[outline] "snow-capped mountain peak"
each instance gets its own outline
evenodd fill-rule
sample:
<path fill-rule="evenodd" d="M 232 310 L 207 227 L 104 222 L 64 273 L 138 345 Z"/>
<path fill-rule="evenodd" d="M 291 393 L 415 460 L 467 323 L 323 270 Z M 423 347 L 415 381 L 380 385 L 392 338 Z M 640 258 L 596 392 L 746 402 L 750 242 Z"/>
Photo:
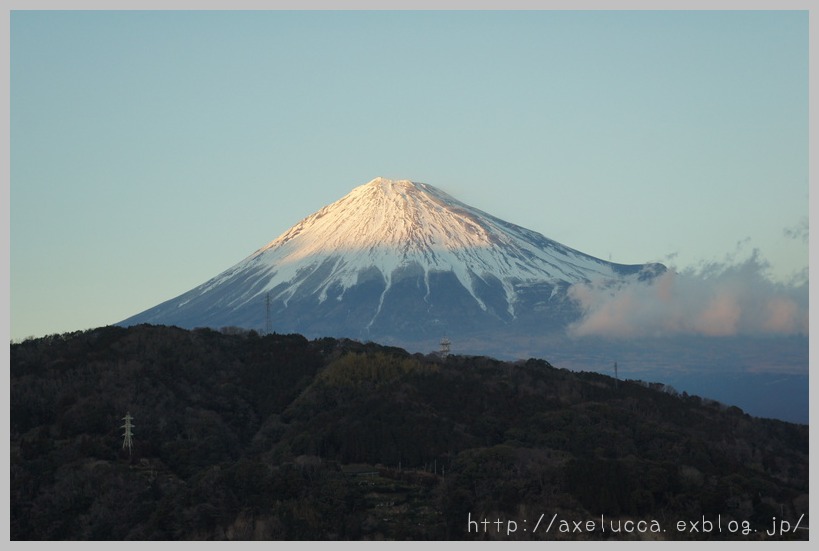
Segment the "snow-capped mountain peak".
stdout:
<path fill-rule="evenodd" d="M 451 209 L 458 202 L 429 185 L 404 180 L 391 180 L 384 178 L 377 178 L 366 184 L 355 188 L 346 196 L 306 218 L 261 250 L 273 249 L 309 232 L 310 239 L 302 238 L 299 242 L 303 254 L 344 248 L 397 247 L 408 250 L 454 248 L 467 244 L 477 246 L 488 243 L 487 237 L 480 226 Z"/>
<path fill-rule="evenodd" d="M 348 319 L 355 310 L 358 331 L 369 332 L 387 317 L 398 319 L 408 310 L 419 311 L 419 324 L 433 323 L 445 314 L 430 314 L 460 296 L 457 303 L 468 309 L 470 299 L 478 311 L 508 321 L 517 318 L 520 309 L 542 308 L 561 290 L 575 283 L 599 280 L 616 281 L 640 277 L 658 268 L 654 265 L 625 266 L 606 262 L 555 242 L 538 233 L 504 221 L 461 202 L 437 188 L 424 183 L 377 177 L 304 219 L 241 262 L 193 290 L 122 323 L 183 317 L 185 312 L 205 308 L 202 322 L 218 317 L 220 323 L 258 327 L 263 312 L 258 306 L 261 299 L 276 305 L 276 312 L 289 319 L 297 312 L 308 317 L 314 306 L 328 315 Z M 304 323 L 321 326 L 325 321 L 312 319 Z"/>
<path fill-rule="evenodd" d="M 415 264 L 425 271 L 452 271 L 480 304 L 481 300 L 474 292 L 474 278 L 492 275 L 503 281 L 510 312 L 514 310 L 514 282 L 563 280 L 570 283 L 617 276 L 609 264 L 560 245 L 538 234 L 502 221 L 462 203 L 440 190 L 427 184 L 379 177 L 352 190 L 349 194 L 309 216 L 253 255 L 247 262 L 264 265 L 271 271 L 271 280 L 260 292 L 271 290 L 303 270 L 332 258 L 338 259 L 319 290 L 319 299 L 325 298 L 321 288 L 339 282 L 345 289 L 357 283 L 359 272 L 370 267 L 377 268 L 388 283 L 396 269 Z M 287 287 L 276 294 L 284 300 L 297 289 Z"/>

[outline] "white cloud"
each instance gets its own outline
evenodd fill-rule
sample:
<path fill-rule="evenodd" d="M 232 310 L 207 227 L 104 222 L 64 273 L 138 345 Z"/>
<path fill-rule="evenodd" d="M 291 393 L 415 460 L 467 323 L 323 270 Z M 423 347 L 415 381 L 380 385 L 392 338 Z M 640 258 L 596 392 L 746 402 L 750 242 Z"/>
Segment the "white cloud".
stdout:
<path fill-rule="evenodd" d="M 736 262 L 732 256 L 724 262 L 710 262 L 695 268 L 679 271 L 672 269 L 648 283 L 635 283 L 615 289 L 588 284 L 577 284 L 569 290 L 570 295 L 583 309 L 583 317 L 568 328 L 571 336 L 601 336 L 616 338 L 687 335 L 722 336 L 749 335 L 807 335 L 809 319 L 807 273 L 787 284 L 773 282 L 766 275 L 768 266 L 755 249 L 747 260 Z"/>

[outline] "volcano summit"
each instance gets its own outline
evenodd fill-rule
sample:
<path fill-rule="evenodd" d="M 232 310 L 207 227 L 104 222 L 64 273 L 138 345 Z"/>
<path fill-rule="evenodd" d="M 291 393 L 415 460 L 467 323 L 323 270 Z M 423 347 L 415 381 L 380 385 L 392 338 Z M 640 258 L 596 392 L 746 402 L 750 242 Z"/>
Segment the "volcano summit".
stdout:
<path fill-rule="evenodd" d="M 310 337 L 330 336 L 363 339 L 410 347 L 414 344 L 435 342 L 444 335 L 463 340 L 478 340 L 505 335 L 538 337 L 558 332 L 581 314 L 565 292 L 573 283 L 592 282 L 615 285 L 639 279 L 649 279 L 666 270 L 661 264 L 622 265 L 601 260 L 555 242 L 538 233 L 504 221 L 465 204 L 429 184 L 377 178 L 309 216 L 242 261 L 194 289 L 125 320 L 120 325 L 144 323 L 174 325 L 187 328 L 236 326 L 264 331 L 269 318 L 272 331 L 282 333 L 297 332 Z"/>

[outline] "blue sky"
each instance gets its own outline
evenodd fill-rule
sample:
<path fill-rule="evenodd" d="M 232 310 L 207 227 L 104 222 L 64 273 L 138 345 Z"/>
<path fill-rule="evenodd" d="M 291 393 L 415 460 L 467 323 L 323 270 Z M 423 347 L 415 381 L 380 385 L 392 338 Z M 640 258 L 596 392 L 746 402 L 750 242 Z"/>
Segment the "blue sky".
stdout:
<path fill-rule="evenodd" d="M 770 279 L 785 283 L 808 269 L 808 15 L 807 11 L 509 12 L 139 12 L 35 11 L 10 14 L 10 215 L 11 338 L 21 338 L 112 324 L 188 290 L 241 260 L 306 216 L 377 176 L 412 179 L 440 187 L 464 202 L 590 254 L 622 263 L 656 261 L 691 270 L 705 262 L 741 263 L 757 248 Z"/>

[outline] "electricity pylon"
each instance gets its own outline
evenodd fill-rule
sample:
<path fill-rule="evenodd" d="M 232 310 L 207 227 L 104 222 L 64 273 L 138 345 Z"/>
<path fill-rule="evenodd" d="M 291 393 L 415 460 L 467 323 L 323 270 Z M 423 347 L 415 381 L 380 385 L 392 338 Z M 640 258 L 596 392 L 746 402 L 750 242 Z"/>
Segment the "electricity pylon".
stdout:
<path fill-rule="evenodd" d="M 135 427 L 132 423 L 133 418 L 128 411 L 123 419 L 126 422 L 120 427 L 124 429 L 123 439 L 123 449 L 127 447 L 129 452 L 129 456 L 131 456 L 132 450 L 132 435 L 133 437 L 132 429 Z"/>
<path fill-rule="evenodd" d="M 443 337 L 440 343 L 441 348 L 440 350 L 440 354 L 442 357 L 446 357 L 450 354 L 450 350 L 451 342 L 447 337 Z"/>

